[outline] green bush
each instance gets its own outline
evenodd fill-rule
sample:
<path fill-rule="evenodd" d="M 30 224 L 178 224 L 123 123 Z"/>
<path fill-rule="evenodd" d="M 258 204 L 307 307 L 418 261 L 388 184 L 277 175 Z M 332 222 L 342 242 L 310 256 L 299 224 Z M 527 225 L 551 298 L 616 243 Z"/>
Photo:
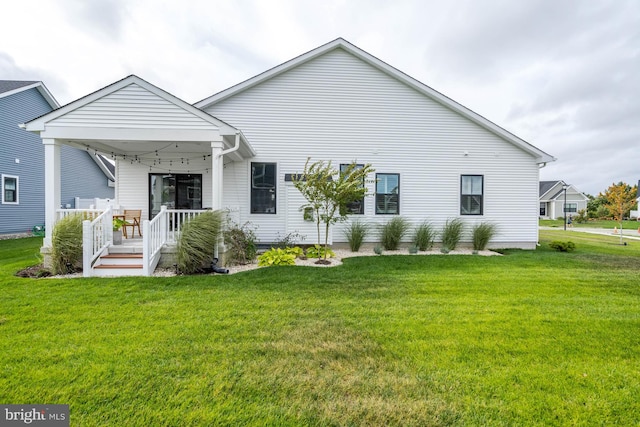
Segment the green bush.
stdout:
<path fill-rule="evenodd" d="M 304 253 L 301 247 L 278 248 L 272 248 L 258 257 L 258 266 L 272 266 L 295 265 L 295 259 Z"/>
<path fill-rule="evenodd" d="M 442 231 L 442 246 L 448 250 L 448 251 L 455 250 L 456 247 L 461 239 L 464 228 L 464 222 L 459 218 L 454 218 L 446 221 Z"/>
<path fill-rule="evenodd" d="M 51 256 L 52 270 L 54 274 L 65 274 L 76 271 L 81 267 L 83 251 L 83 247 L 82 243 L 83 218 L 81 214 L 67 215 L 55 224 L 52 235 L 52 249 Z"/>
<path fill-rule="evenodd" d="M 472 232 L 473 250 L 477 251 L 484 250 L 491 239 L 496 235 L 497 231 L 496 225 L 491 223 L 484 222 L 474 226 Z"/>
<path fill-rule="evenodd" d="M 586 211 L 586 210 L 583 209 L 579 211 L 578 210 L 577 214 L 574 219 L 575 222 L 578 223 L 582 224 L 587 222 L 588 220 L 588 215 Z"/>
<path fill-rule="evenodd" d="M 306 256 L 309 258 L 325 258 L 325 247 L 317 244 L 306 249 Z M 326 258 L 335 257 L 335 253 L 329 248 L 326 248 Z"/>
<path fill-rule="evenodd" d="M 378 255 L 382 255 L 383 253 L 383 248 L 381 246 L 377 245 L 376 245 L 373 250 L 374 250 L 374 253 Z"/>
<path fill-rule="evenodd" d="M 224 232 L 224 240 L 227 251 L 227 256 L 226 260 L 228 265 L 241 265 L 248 264 L 254 261 L 257 253 L 256 236 L 254 230 L 249 222 L 247 222 L 241 226 L 234 224 L 229 226 Z"/>
<path fill-rule="evenodd" d="M 350 248 L 352 252 L 358 252 L 362 244 L 370 229 L 369 225 L 365 223 L 358 220 L 353 220 L 350 224 L 344 231 L 344 234 L 348 241 Z"/>
<path fill-rule="evenodd" d="M 382 226 L 380 238 L 382 246 L 387 250 L 397 250 L 400 242 L 409 229 L 410 225 L 408 221 L 403 217 L 397 216 L 388 221 L 387 223 Z"/>
<path fill-rule="evenodd" d="M 212 261 L 215 247 L 221 235 L 223 220 L 222 212 L 218 211 L 207 211 L 193 218 L 184 224 L 181 231 L 177 246 L 177 264 L 179 271 L 185 274 L 192 274 L 200 271 Z"/>
<path fill-rule="evenodd" d="M 431 223 L 425 221 L 418 225 L 415 230 L 413 238 L 413 242 L 417 248 L 421 251 L 426 251 L 430 249 L 433 245 L 436 235 L 437 234 Z"/>
<path fill-rule="evenodd" d="M 575 250 L 576 246 L 574 242 L 570 241 L 562 242 L 564 241 L 553 241 L 548 245 L 552 248 L 560 252 L 570 252 Z"/>

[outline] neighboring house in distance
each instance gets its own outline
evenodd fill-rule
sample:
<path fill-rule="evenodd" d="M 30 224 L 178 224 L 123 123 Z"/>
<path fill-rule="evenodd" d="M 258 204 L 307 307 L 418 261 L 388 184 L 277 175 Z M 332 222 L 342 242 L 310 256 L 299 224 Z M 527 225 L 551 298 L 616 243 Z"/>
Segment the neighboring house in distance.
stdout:
<path fill-rule="evenodd" d="M 31 231 L 34 226 L 44 224 L 45 216 L 45 206 L 44 151 L 42 140 L 36 135 L 19 128 L 20 124 L 49 112 L 59 107 L 58 103 L 41 81 L 24 81 L 0 80 L 0 185 L 1 189 L 0 212 L 0 234 L 21 233 Z M 78 150 L 70 147 L 63 147 L 61 159 L 61 206 L 74 207 L 74 198 L 114 198 L 114 175 L 108 171 L 109 166 L 107 160 L 98 158 L 95 153 Z"/>
<path fill-rule="evenodd" d="M 438 230 L 451 218 L 461 218 L 469 230 L 475 223 L 494 222 L 499 229 L 491 247 L 535 249 L 538 239 L 538 196 L 539 168 L 556 159 L 465 107 L 344 40 L 339 38 L 226 90 L 191 105 L 136 76 L 129 76 L 26 124 L 26 129 L 40 135 L 45 146 L 47 185 L 47 224 L 54 224 L 60 196 L 55 189 L 57 177 L 54 166 L 62 145 L 116 156 L 116 204 L 124 209 L 142 209 L 144 261 L 141 274 L 151 274 L 168 240 L 167 233 L 179 226 L 176 214 L 208 208 L 228 210 L 236 223 L 252 222 L 260 243 L 269 243 L 295 231 L 306 236 L 304 243 L 315 243 L 315 224 L 305 221 L 299 207 L 305 202 L 291 181 L 291 176 L 302 171 L 307 159 L 331 161 L 336 168 L 349 163 L 372 164 L 375 171 L 365 183 L 371 195 L 359 203 L 346 223 L 333 226 L 329 238 L 330 243 L 347 242 L 342 231 L 352 219 L 380 225 L 399 215 L 416 224 L 428 219 Z M 103 254 L 112 246 L 106 230 L 98 247 Z M 100 218 L 102 229 L 107 230 L 108 217 Z M 85 266 L 99 259 L 100 253 L 94 253 Z M 367 241 L 376 243 L 378 235 L 372 232 Z M 47 234 L 44 243 L 46 249 L 51 237 Z M 471 241 L 468 231 L 463 240 Z"/>
<path fill-rule="evenodd" d="M 564 218 L 565 214 L 563 208 L 565 201 L 565 192 L 564 188 L 566 187 L 566 214 L 575 216 L 581 210 L 587 210 L 588 197 L 572 185 L 560 180 L 558 181 L 540 181 L 539 186 L 539 197 L 540 208 L 539 217 L 543 219 L 549 219 Z"/>
<path fill-rule="evenodd" d="M 640 221 L 640 180 L 638 181 L 637 190 L 637 210 L 631 210 L 630 215 L 631 218 Z"/>

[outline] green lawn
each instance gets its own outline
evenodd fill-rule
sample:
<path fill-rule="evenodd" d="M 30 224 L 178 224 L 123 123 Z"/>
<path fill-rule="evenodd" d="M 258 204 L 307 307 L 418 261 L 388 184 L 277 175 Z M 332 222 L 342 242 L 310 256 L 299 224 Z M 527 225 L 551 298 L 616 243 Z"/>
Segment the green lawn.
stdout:
<path fill-rule="evenodd" d="M 616 227 L 620 228 L 620 223 L 612 220 L 590 220 L 585 223 L 577 223 L 575 220 L 571 222 L 574 228 L 599 228 L 612 230 Z M 564 228 L 564 222 L 562 219 L 550 220 L 539 219 L 539 226 Z M 640 226 L 640 221 L 634 220 L 623 221 L 623 229 L 628 229 L 637 230 Z"/>
<path fill-rule="evenodd" d="M 0 403 L 70 403 L 72 426 L 288 425 L 470 425 L 475 426 L 640 425 L 640 240 L 621 247 L 616 238 L 561 231 L 545 231 L 538 251 L 507 250 L 502 257 L 458 256 L 394 256 L 351 258 L 337 268 L 273 267 L 227 276 L 113 279 L 24 279 L 11 276 L 17 269 L 35 263 L 40 239 L 0 241 Z M 558 253 L 547 249 L 549 240 L 572 240 L 578 245 L 574 253 Z"/>

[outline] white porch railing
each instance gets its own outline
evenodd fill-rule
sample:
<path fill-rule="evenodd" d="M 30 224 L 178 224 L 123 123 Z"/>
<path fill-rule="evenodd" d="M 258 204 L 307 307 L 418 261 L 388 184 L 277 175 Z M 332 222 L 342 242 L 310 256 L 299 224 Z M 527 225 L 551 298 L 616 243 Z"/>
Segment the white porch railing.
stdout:
<path fill-rule="evenodd" d="M 106 211 L 103 209 L 57 209 L 56 212 L 56 216 L 55 221 L 56 223 L 65 217 L 71 215 L 82 214 L 84 219 L 93 220 Z"/>
<path fill-rule="evenodd" d="M 166 244 L 173 244 L 177 243 L 182 228 L 186 222 L 206 211 L 207 210 L 187 210 L 167 209 L 164 205 L 159 213 L 151 220 L 146 220 L 142 222 L 143 246 L 143 276 L 150 276 L 156 268 L 160 259 L 162 247 Z M 86 219 L 83 223 L 83 277 L 91 277 L 94 263 L 113 243 L 113 212 L 110 205 L 106 210 L 86 209 L 61 209 L 56 211 L 56 222 L 69 215 L 80 214 Z"/>
<path fill-rule="evenodd" d="M 112 221 L 113 217 L 111 207 L 109 207 L 91 221 L 87 219 L 83 221 L 83 277 L 91 277 L 92 273 L 92 268 L 95 261 L 112 243 L 113 235 L 113 225 Z"/>

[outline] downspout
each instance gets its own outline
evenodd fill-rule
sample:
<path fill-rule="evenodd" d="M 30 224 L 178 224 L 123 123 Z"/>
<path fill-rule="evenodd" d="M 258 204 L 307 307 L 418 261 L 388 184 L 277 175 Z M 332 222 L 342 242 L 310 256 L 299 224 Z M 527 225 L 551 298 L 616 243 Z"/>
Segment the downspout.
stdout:
<path fill-rule="evenodd" d="M 240 130 L 236 130 L 235 138 L 235 142 L 234 146 L 228 149 L 222 151 L 217 155 L 216 160 L 221 158 L 225 155 L 237 151 L 240 147 Z M 212 264 L 212 269 L 216 268 L 215 265 L 219 256 L 219 247 L 221 243 L 224 244 L 223 242 L 219 242 L 215 246 L 214 253 L 214 257 L 215 261 Z M 222 168 L 220 168 L 219 175 L 221 176 L 223 173 Z M 221 272 L 220 270 L 216 272 Z"/>

